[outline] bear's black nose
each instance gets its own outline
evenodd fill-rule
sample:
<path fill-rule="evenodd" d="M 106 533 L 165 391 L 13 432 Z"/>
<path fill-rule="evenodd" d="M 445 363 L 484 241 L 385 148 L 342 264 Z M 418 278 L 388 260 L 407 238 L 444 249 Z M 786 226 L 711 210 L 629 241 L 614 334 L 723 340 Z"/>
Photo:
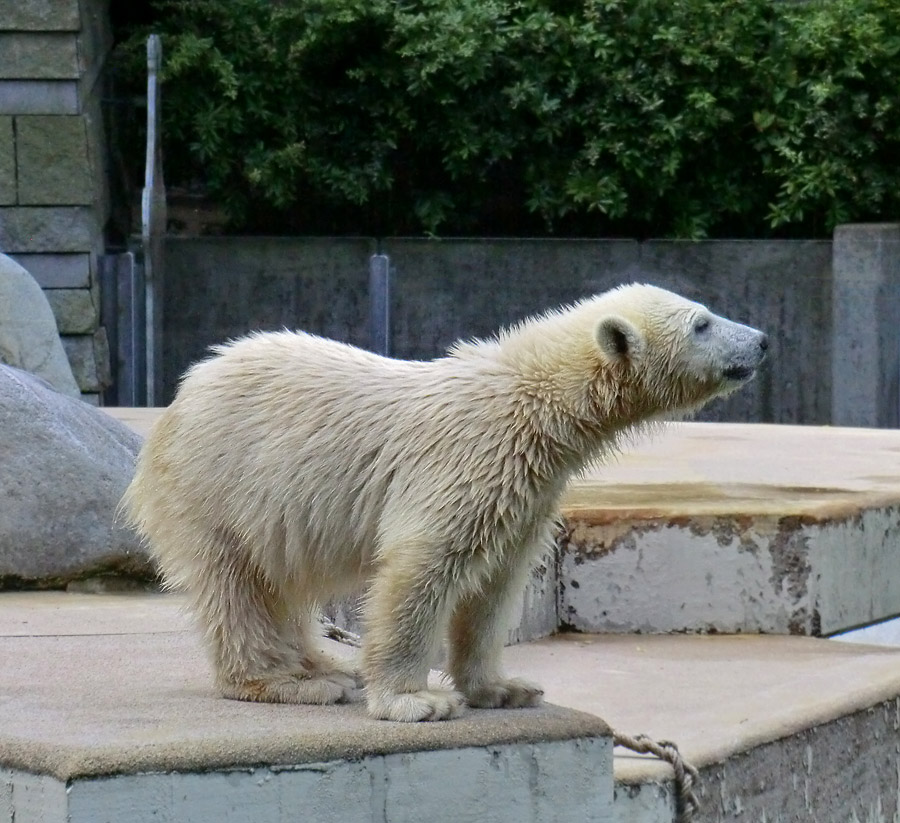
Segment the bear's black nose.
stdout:
<path fill-rule="evenodd" d="M 769 347 L 769 343 L 767 335 L 762 334 L 759 341 L 759 346 L 762 351 L 767 351 L 768 347 Z"/>

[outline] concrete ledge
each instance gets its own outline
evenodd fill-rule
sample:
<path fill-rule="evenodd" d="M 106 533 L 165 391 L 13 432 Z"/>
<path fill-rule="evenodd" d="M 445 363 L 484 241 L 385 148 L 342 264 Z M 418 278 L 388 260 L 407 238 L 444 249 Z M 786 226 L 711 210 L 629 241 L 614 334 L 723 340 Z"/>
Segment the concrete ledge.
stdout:
<path fill-rule="evenodd" d="M 563 635 L 505 650 L 508 671 L 541 682 L 554 705 L 537 710 L 475 711 L 449 723 L 410 725 L 369 721 L 359 705 L 324 707 L 247 704 L 215 698 L 198 638 L 180 610 L 180 598 L 162 595 L 96 596 L 46 592 L 0 594 L 0 806 L 18 811 L 16 819 L 74 823 L 127 820 L 143 823 L 158 819 L 268 823 L 281 820 L 275 810 L 290 808 L 305 819 L 324 821 L 458 820 L 671 823 L 674 811 L 670 766 L 616 748 L 613 764 L 609 728 L 594 715 L 602 712 L 619 731 L 673 740 L 702 772 L 700 821 L 730 823 L 741 815 L 754 820 L 814 820 L 818 823 L 892 819 L 900 785 L 900 651 L 804 637 Z"/>
<path fill-rule="evenodd" d="M 757 632 L 814 635 L 833 634 L 900 614 L 900 431 L 748 424 L 685 423 L 669 425 L 636 443 L 613 462 L 572 481 L 562 503 L 565 531 L 560 542 L 558 566 L 543 567 L 533 576 L 509 637 L 511 643 L 552 634 L 554 623 L 585 632 Z M 160 412 L 154 409 L 106 409 L 144 436 Z M 554 587 L 558 587 L 558 603 L 553 602 Z"/>
<path fill-rule="evenodd" d="M 263 767 L 195 773 L 143 774 L 63 782 L 57 779 L 16 772 L 0 773 L 0 792 L 5 781 L 9 787 L 14 812 L 26 810 L 45 823 L 95 823 L 106 820 L 151 823 L 159 819 L 216 823 L 279 823 L 288 815 L 318 823 L 389 823 L 393 821 L 458 820 L 477 811 L 478 819 L 501 823 L 583 823 L 612 823 L 612 783 L 610 742 L 599 737 L 570 741 L 473 747 L 307 763 L 284 767 Z"/>
<path fill-rule="evenodd" d="M 736 820 L 806 820 L 824 823 L 891 820 L 900 800 L 900 650 L 800 637 L 680 635 L 676 636 L 592 635 L 567 634 L 506 650 L 508 669 L 544 684 L 548 700 L 604 716 L 616 730 L 676 741 L 684 757 L 701 769 L 701 813 L 693 818 L 707 823 L 732 823 Z M 674 818 L 671 767 L 654 759 L 615 749 L 615 819 L 635 823 L 670 823 Z"/>
<path fill-rule="evenodd" d="M 676 741 L 684 756 L 700 768 L 722 763 L 729 758 L 834 721 L 896 701 L 900 693 L 900 649 L 858 645 L 817 638 L 746 635 L 585 635 L 567 633 L 505 650 L 507 668 L 543 684 L 549 701 L 593 714 L 602 713 L 614 729 Z M 658 760 L 617 751 L 616 780 L 627 784 L 670 777 L 671 769 Z"/>

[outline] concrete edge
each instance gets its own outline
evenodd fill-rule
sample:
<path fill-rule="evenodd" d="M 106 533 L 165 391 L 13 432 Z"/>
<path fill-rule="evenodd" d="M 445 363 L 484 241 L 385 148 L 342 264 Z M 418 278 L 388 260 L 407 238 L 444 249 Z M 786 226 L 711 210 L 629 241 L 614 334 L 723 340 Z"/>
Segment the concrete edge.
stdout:
<path fill-rule="evenodd" d="M 169 742 L 139 742 L 114 746 L 64 743 L 44 744 L 0 737 L 0 768 L 48 776 L 64 781 L 77 779 L 161 772 L 201 772 L 231 768 L 282 767 L 340 760 L 358 760 L 372 756 L 479 747 L 610 738 L 613 732 L 604 720 L 589 714 L 549 704 L 536 709 L 492 710 L 469 709 L 463 717 L 449 722 L 408 724 L 369 720 L 361 704 L 348 706 L 290 706 L 302 716 L 323 713 L 334 716 L 337 712 L 352 712 L 359 721 L 351 726 L 337 723 L 333 734 L 311 735 L 299 731 L 292 740 L 279 739 L 270 745 L 245 749 L 223 745 L 221 741 L 196 741 L 189 746 L 174 749 Z M 319 727 L 329 718 L 317 718 Z"/>
<path fill-rule="evenodd" d="M 587 526 L 609 526 L 638 521 L 647 528 L 689 521 L 710 521 L 722 518 L 749 520 L 767 519 L 775 522 L 794 517 L 800 525 L 825 525 L 845 522 L 856 518 L 866 511 L 887 511 L 900 507 L 900 497 L 897 493 L 853 491 L 848 490 L 837 499 L 829 502 L 789 501 L 776 507 L 770 502 L 766 504 L 742 501 L 736 506 L 717 501 L 693 507 L 689 504 L 672 507 L 635 508 L 623 509 L 612 506 L 571 504 L 563 500 L 561 512 L 565 522 Z"/>
<path fill-rule="evenodd" d="M 860 688 L 849 695 L 842 695 L 840 703 L 832 702 L 818 704 L 805 713 L 796 712 L 780 714 L 774 711 L 769 724 L 752 730 L 748 733 L 721 740 L 701 751 L 681 750 L 682 757 L 700 770 L 716 766 L 733 757 L 825 725 L 896 700 L 900 694 L 900 670 L 896 682 L 889 684 L 875 684 Z M 615 781 L 626 785 L 651 782 L 672 781 L 674 774 L 670 764 L 645 756 L 638 755 L 616 747 L 615 754 Z"/>

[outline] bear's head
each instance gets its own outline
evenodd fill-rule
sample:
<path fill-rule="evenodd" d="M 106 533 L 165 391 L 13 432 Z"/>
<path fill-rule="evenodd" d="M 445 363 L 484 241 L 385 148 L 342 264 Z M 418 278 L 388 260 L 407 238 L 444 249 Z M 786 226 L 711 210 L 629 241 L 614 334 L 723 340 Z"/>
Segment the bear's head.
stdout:
<path fill-rule="evenodd" d="M 591 301 L 594 316 L 593 335 L 608 371 L 625 389 L 632 388 L 631 402 L 639 401 L 650 417 L 677 416 L 695 411 L 714 397 L 727 395 L 752 378 L 765 358 L 769 340 L 763 332 L 713 314 L 704 306 L 657 287 L 645 285 L 631 285 L 616 289 Z"/>

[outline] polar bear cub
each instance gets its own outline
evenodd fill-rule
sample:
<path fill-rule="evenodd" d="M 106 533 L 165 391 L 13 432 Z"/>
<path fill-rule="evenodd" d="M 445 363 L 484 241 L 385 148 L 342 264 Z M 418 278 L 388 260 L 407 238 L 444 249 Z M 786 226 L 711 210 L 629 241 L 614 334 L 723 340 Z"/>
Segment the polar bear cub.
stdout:
<path fill-rule="evenodd" d="M 184 590 L 205 634 L 221 695 L 241 700 L 326 704 L 351 700 L 362 685 L 371 716 L 401 722 L 455 717 L 466 703 L 476 707 L 533 707 L 543 698 L 539 685 L 505 675 L 500 664 L 506 616 L 534 565 L 549 548 L 559 500 L 569 477 L 614 448 L 623 435 L 648 422 L 688 413 L 750 380 L 764 358 L 768 338 L 761 332 L 716 316 L 701 305 L 649 285 L 629 285 L 523 322 L 491 340 L 457 344 L 447 356 L 428 362 L 400 362 L 301 332 L 258 333 L 216 348 L 212 357 L 192 367 L 144 445 L 125 503 L 132 522 L 148 540 L 168 587 Z M 364 589 L 364 649 L 360 673 L 320 650 L 316 616 L 321 603 Z M 451 689 L 428 688 L 428 669 L 446 638 Z"/>

